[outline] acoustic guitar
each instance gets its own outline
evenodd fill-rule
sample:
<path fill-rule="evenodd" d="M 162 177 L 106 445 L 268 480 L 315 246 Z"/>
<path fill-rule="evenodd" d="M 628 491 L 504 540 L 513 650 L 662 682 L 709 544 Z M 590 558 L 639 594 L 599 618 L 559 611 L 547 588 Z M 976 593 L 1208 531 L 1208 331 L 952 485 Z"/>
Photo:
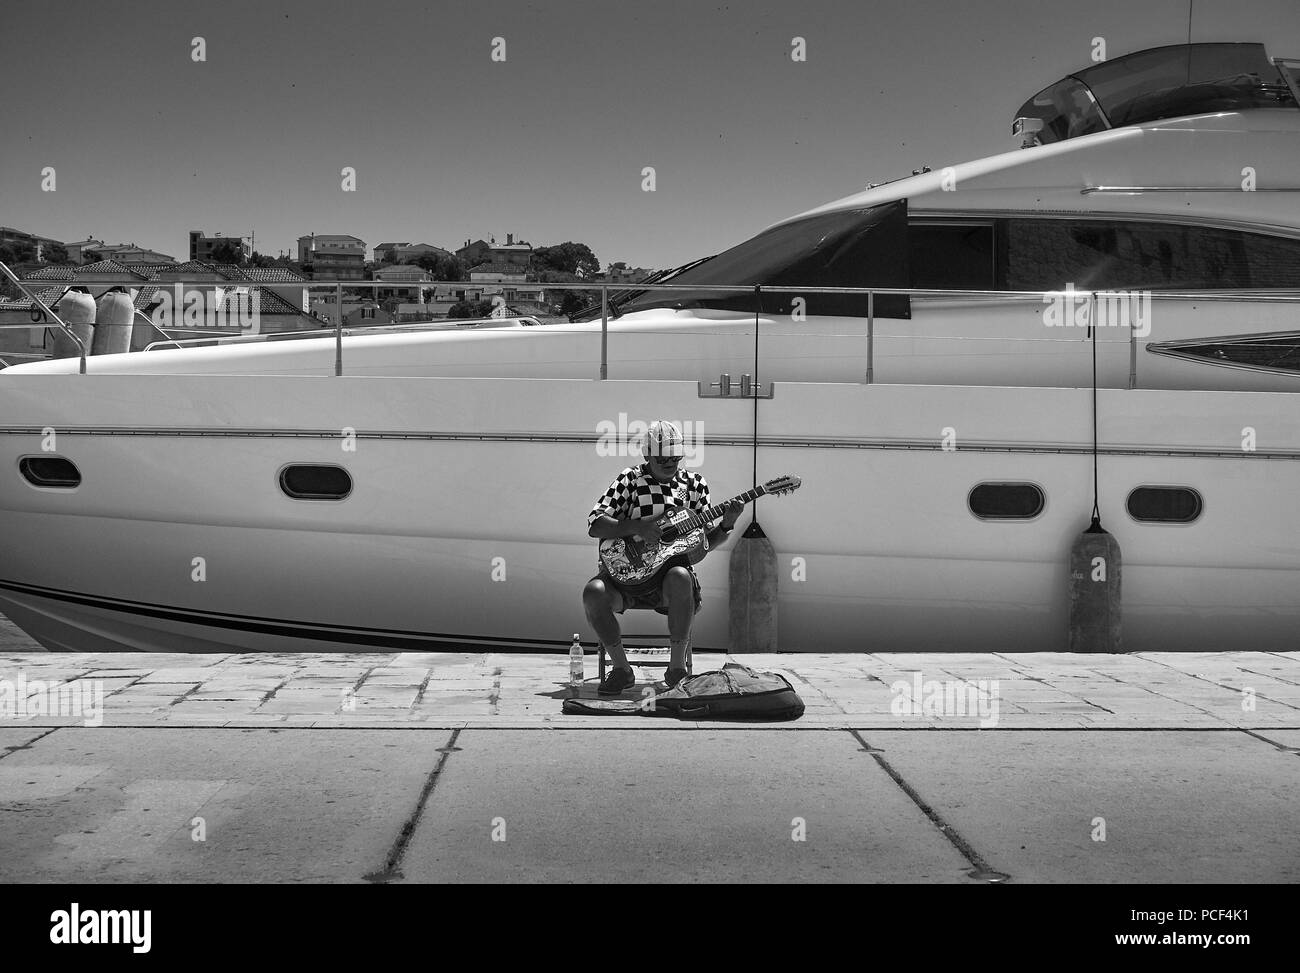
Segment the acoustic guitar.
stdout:
<path fill-rule="evenodd" d="M 606 572 L 619 584 L 630 588 L 649 589 L 662 582 L 662 575 L 673 567 L 692 564 L 699 560 L 705 548 L 706 524 L 721 517 L 725 508 L 736 501 L 746 505 L 762 495 L 780 495 L 792 492 L 801 485 L 800 477 L 785 475 L 770 480 L 755 488 L 718 505 L 699 511 L 680 509 L 670 511 L 656 520 L 663 533 L 659 544 L 650 544 L 638 536 L 604 539 L 599 546 L 599 559 Z"/>

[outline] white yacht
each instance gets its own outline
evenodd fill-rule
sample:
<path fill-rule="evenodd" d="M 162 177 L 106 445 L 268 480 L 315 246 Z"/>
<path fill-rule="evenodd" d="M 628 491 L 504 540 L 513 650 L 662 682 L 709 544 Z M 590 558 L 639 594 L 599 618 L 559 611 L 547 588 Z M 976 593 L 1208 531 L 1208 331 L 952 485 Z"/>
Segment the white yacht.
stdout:
<path fill-rule="evenodd" d="M 652 281 L 675 289 L 634 288 L 570 325 L 251 340 L 18 365 L 0 373 L 0 610 L 50 650 L 262 651 L 561 647 L 585 624 L 579 592 L 597 562 L 585 515 L 628 456 L 625 434 L 635 422 L 667 417 L 688 425 L 693 455 L 718 501 L 785 472 L 801 476 L 802 490 L 753 508 L 779 556 L 779 646 L 786 651 L 1058 651 L 1066 648 L 1070 547 L 1096 505 L 1121 549 L 1124 650 L 1296 649 L 1300 622 L 1300 96 L 1300 63 L 1270 58 L 1260 43 L 1162 47 L 1086 67 L 1032 96 L 1014 116 L 1018 149 L 875 186 L 776 224 L 745 243 Z M 705 602 L 693 640 L 698 650 L 727 648 L 727 550 L 699 564 Z M 658 616 L 643 615 L 624 627 L 658 631 Z"/>

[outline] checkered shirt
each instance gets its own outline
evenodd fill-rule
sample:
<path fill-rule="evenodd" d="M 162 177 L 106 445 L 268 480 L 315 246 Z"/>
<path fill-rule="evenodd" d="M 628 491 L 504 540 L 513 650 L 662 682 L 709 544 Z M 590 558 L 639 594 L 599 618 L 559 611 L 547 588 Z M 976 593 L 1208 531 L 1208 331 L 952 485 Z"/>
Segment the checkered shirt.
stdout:
<path fill-rule="evenodd" d="M 658 483 L 650 473 L 646 465 L 625 468 L 613 481 L 591 510 L 588 519 L 589 528 L 602 514 L 618 519 L 654 519 L 673 509 L 684 507 L 701 512 L 710 506 L 710 496 L 708 484 L 702 475 L 694 471 L 680 469 L 669 483 Z"/>

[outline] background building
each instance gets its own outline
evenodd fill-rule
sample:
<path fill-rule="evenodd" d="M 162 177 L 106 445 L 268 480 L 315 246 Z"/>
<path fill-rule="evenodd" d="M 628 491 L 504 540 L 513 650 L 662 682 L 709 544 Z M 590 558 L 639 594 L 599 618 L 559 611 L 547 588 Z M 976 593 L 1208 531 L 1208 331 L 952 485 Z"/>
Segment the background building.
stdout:
<path fill-rule="evenodd" d="M 83 258 L 80 262 L 85 263 L 89 259 L 114 260 L 123 264 L 137 264 L 174 263 L 176 259 L 169 255 L 140 247 L 133 243 L 109 244 L 101 244 L 84 247 L 81 251 Z"/>
<path fill-rule="evenodd" d="M 423 255 L 431 254 L 447 258 L 452 256 L 451 252 L 442 248 L 425 243 L 412 244 L 408 243 L 384 243 L 374 248 L 374 260 L 375 264 L 392 263 L 408 263 L 413 262 Z"/>
<path fill-rule="evenodd" d="M 310 266 L 310 276 L 317 279 L 366 280 L 365 262 L 366 248 L 365 241 L 350 235 L 309 234 L 298 238 L 298 259 L 305 269 Z"/>
<path fill-rule="evenodd" d="M 507 240 L 505 244 L 492 243 L 486 260 L 494 264 L 511 266 L 521 268 L 526 272 L 530 267 L 531 263 L 532 245 L 524 241 L 515 241 L 513 234 L 507 234 Z"/>
<path fill-rule="evenodd" d="M 380 301 L 390 298 L 411 302 L 421 302 L 423 288 L 419 285 L 431 282 L 434 278 L 418 266 L 407 264 L 389 264 L 375 269 L 372 273 L 373 279 L 393 285 L 375 289 L 375 298 Z"/>
<path fill-rule="evenodd" d="M 250 260 L 253 250 L 253 242 L 251 236 L 223 236 L 219 234 L 210 237 L 205 235 L 202 230 L 190 230 L 189 235 L 189 260 L 209 261 L 213 259 L 213 250 L 225 244 L 232 244 L 242 256 L 242 260 Z"/>
<path fill-rule="evenodd" d="M 531 264 L 532 246 L 525 241 L 515 241 L 513 234 L 507 234 L 507 242 L 499 245 L 494 238 L 490 241 L 476 240 L 472 242 L 467 240 L 464 246 L 456 251 L 456 256 L 460 258 L 466 267 L 472 268 L 480 264 L 489 263 L 522 267 L 526 273 Z"/>
<path fill-rule="evenodd" d="M 23 250 L 29 246 L 32 250 L 32 259 L 38 262 L 44 262 L 49 259 L 48 249 L 53 246 L 63 246 L 62 242 L 51 238 L 47 238 L 10 227 L 0 227 L 0 245 L 4 245 L 16 250 Z"/>

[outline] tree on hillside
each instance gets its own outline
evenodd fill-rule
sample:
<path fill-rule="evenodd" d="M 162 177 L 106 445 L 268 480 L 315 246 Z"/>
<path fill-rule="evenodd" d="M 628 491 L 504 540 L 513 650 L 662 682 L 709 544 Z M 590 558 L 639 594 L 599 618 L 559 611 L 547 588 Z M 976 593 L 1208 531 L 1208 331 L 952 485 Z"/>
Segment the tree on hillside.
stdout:
<path fill-rule="evenodd" d="M 448 311 L 448 318 L 462 319 L 484 318 L 489 316 L 493 308 L 492 301 L 461 301 L 451 306 Z"/>
<path fill-rule="evenodd" d="M 601 273 L 601 264 L 589 247 L 585 244 L 569 241 L 557 245 L 537 248 L 532 253 L 533 266 L 538 272 L 549 271 L 571 274 L 580 278 L 596 276 Z"/>
<path fill-rule="evenodd" d="M 468 279 L 468 274 L 462 261 L 453 255 L 447 256 L 431 253 L 423 253 L 414 261 L 415 265 L 420 267 L 430 274 L 435 280 L 448 281 L 463 281 Z"/>
<path fill-rule="evenodd" d="M 238 265 L 243 263 L 242 249 L 232 242 L 224 241 L 212 248 L 210 259 L 213 263 L 234 264 Z"/>
<path fill-rule="evenodd" d="M 0 260 L 11 267 L 17 263 L 31 262 L 35 260 L 35 248 L 29 244 L 15 242 L 13 243 L 0 244 Z"/>
<path fill-rule="evenodd" d="M 68 252 L 65 246 L 57 244 L 51 244 L 42 248 L 42 257 L 46 263 L 56 265 L 67 265 L 71 263 Z"/>
<path fill-rule="evenodd" d="M 561 314 L 572 315 L 599 301 L 600 297 L 598 292 L 570 290 L 564 290 L 558 302 Z"/>
<path fill-rule="evenodd" d="M 32 246 L 20 243 L 0 244 L 0 260 L 4 263 L 19 276 L 23 276 L 23 272 L 17 265 L 35 261 L 35 252 Z M 20 289 L 11 283 L 7 277 L 1 277 L 0 282 L 0 296 L 14 298 L 19 297 L 21 293 Z"/>

